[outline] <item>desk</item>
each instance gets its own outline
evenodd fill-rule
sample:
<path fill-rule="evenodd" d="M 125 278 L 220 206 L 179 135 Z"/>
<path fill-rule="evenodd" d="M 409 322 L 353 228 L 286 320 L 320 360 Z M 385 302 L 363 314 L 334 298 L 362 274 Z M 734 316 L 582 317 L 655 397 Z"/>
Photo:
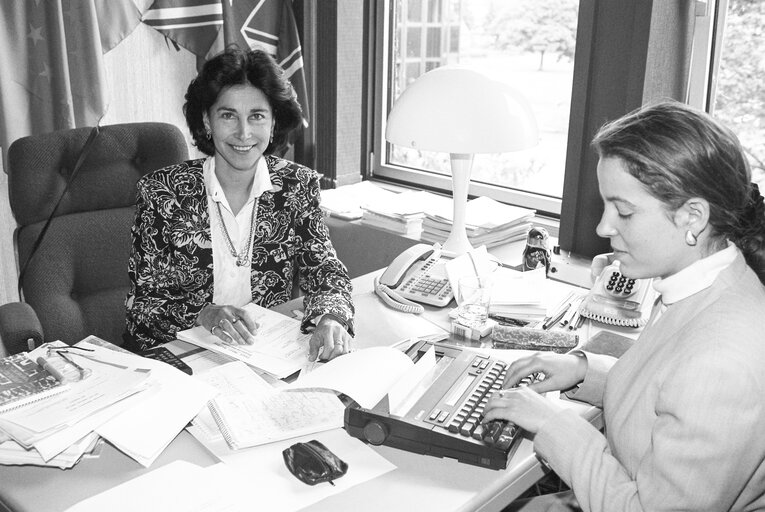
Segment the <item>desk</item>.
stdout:
<path fill-rule="evenodd" d="M 525 439 L 518 448 L 507 469 L 499 471 L 472 466 L 451 460 L 415 454 L 383 446 L 373 448 L 399 468 L 380 477 L 328 498 L 306 509 L 312 511 L 385 511 L 407 509 L 454 511 L 499 511 L 545 474 L 533 451 L 531 442 Z M 0 510 L 39 512 L 63 510 L 81 500 L 174 460 L 183 459 L 205 467 L 218 461 L 185 430 L 171 444 L 151 468 L 146 469 L 111 446 L 106 444 L 99 458 L 85 459 L 70 470 L 32 467 L 0 466 Z M 356 347 L 361 348 L 390 344 L 407 337 L 437 333 L 448 327 L 447 311 L 429 306 L 423 315 L 404 314 L 386 307 L 372 291 L 374 273 L 353 279 L 356 310 Z M 577 405 L 588 419 L 597 423 L 600 411 L 589 406 Z M 300 307 L 300 298 L 274 308 L 286 314 Z"/>

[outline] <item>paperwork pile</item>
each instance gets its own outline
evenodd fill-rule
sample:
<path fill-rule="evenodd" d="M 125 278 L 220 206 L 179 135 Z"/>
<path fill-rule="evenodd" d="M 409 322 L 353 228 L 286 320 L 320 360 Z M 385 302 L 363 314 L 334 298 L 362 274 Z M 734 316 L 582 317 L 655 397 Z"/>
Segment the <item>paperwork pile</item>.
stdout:
<path fill-rule="evenodd" d="M 487 197 L 481 196 L 467 202 L 465 215 L 466 231 L 469 240 L 474 247 L 483 245 L 491 247 L 504 243 L 525 239 L 528 230 L 535 215 L 535 210 L 512 206 L 504 204 Z M 446 204 L 442 203 L 436 208 L 432 208 L 426 211 L 421 239 L 425 241 L 443 243 L 451 232 L 453 220 L 453 207 L 451 201 Z"/>
<path fill-rule="evenodd" d="M 90 337 L 74 345 L 79 349 L 68 348 L 62 343 L 46 344 L 27 354 L 31 360 L 47 356 L 49 346 L 62 348 L 87 377 L 67 384 L 67 389 L 55 395 L 0 414 L 0 447 L 0 464 L 46 465 L 64 468 L 71 467 L 96 447 L 99 439 L 103 438 L 144 466 L 149 467 L 170 442 L 205 405 L 214 392 L 211 387 L 166 364 L 123 351 L 106 348 L 98 338 Z"/>

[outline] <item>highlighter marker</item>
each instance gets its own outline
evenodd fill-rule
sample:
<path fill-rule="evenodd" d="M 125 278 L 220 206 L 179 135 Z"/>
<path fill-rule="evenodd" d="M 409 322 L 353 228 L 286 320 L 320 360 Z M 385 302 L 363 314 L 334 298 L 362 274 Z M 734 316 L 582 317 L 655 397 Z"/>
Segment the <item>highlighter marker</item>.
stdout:
<path fill-rule="evenodd" d="M 46 359 L 41 356 L 37 358 L 36 362 L 44 369 L 53 375 L 58 381 L 63 383 L 65 381 L 65 377 L 62 372 L 57 369 L 52 365 Z"/>

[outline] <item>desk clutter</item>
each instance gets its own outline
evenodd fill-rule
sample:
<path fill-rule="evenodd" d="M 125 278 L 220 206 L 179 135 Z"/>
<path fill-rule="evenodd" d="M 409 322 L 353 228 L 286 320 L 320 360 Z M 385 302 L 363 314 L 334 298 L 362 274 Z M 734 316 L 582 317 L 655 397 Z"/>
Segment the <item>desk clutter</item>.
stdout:
<path fill-rule="evenodd" d="M 84 457 L 97 455 L 101 442 L 105 440 L 147 468 L 213 395 L 210 387 L 163 363 L 137 356 L 92 336 L 70 347 L 61 342 L 47 343 L 31 351 L 2 359 L 3 401 L 7 403 L 0 413 L 0 464 L 23 464 L 71 468 Z M 20 384 L 20 374 L 26 376 Z"/>
<path fill-rule="evenodd" d="M 410 190 L 398 193 L 378 186 L 367 181 L 334 189 L 322 191 L 322 207 L 326 214 L 349 220 L 358 220 L 362 224 L 372 226 L 426 242 L 443 244 L 452 229 L 453 204 L 451 198 L 420 190 Z M 535 210 L 506 205 L 483 195 L 467 202 L 466 209 L 466 233 L 472 245 L 490 247 L 525 238 L 535 214 Z"/>

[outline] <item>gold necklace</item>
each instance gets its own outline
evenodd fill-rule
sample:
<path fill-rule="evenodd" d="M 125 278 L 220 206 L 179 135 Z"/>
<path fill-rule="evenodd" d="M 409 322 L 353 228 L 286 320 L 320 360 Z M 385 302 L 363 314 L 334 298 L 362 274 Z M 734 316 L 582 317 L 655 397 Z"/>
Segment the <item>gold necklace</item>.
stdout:
<path fill-rule="evenodd" d="M 246 247 L 242 249 L 242 251 L 237 254 L 223 218 L 219 200 L 215 202 L 220 222 L 223 229 L 224 239 L 229 250 L 232 256 L 235 258 L 237 266 L 241 267 L 249 265 L 250 261 L 250 249 L 252 244 L 254 232 L 254 226 L 256 219 L 256 213 L 260 199 L 256 197 L 252 210 L 250 222 L 249 238 Z"/>

